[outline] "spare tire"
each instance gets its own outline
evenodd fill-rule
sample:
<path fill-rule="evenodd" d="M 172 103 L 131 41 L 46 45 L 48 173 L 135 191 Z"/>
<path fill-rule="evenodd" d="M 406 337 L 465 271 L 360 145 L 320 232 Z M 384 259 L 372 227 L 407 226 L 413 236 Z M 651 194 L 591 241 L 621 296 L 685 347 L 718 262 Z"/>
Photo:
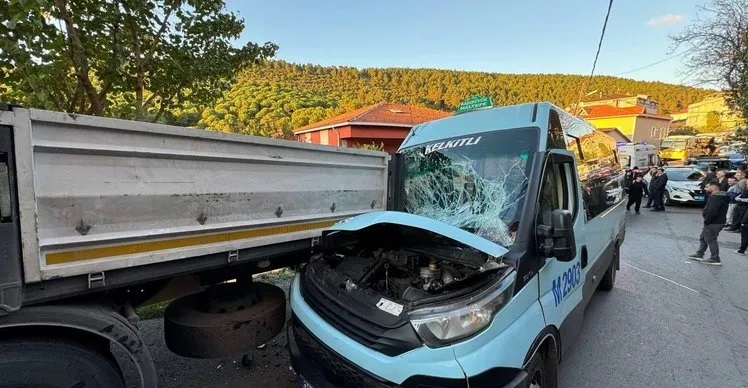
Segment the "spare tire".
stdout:
<path fill-rule="evenodd" d="M 286 295 L 280 287 L 265 283 L 252 283 L 249 290 L 241 290 L 241 283 L 227 283 L 214 286 L 210 290 L 176 299 L 166 308 L 164 318 L 164 332 L 166 345 L 173 352 L 184 357 L 199 358 L 212 358 L 232 356 L 265 343 L 280 333 L 285 322 L 286 306 Z M 222 307 L 213 313 L 204 307 L 206 298 Z M 243 293 L 252 297 L 236 297 Z M 226 295 L 234 295 L 227 300 Z"/>

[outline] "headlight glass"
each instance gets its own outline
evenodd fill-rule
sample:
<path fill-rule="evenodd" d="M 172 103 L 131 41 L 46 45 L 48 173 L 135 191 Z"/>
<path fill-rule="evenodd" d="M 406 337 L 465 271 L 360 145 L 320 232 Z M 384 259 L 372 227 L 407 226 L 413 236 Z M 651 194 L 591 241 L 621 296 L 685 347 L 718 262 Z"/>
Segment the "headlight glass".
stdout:
<path fill-rule="evenodd" d="M 512 269 L 499 282 L 488 289 L 468 299 L 446 305 L 429 307 L 412 311 L 409 315 L 412 326 L 427 346 L 432 347 L 441 347 L 468 337 L 480 331 L 489 325 L 494 316 L 508 301 L 512 295 L 517 272 Z"/>

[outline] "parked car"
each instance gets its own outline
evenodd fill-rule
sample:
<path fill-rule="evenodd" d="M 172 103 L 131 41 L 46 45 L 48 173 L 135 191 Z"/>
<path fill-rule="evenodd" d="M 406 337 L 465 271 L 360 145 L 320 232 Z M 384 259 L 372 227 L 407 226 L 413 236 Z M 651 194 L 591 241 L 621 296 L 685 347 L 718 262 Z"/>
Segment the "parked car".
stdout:
<path fill-rule="evenodd" d="M 696 204 L 704 204 L 706 200 L 705 192 L 701 189 L 699 185 L 706 175 L 703 171 L 696 167 L 682 166 L 675 166 L 671 167 L 664 167 L 668 180 L 663 200 L 666 205 L 691 203 Z M 651 177 L 648 173 L 643 179 L 649 184 Z"/>

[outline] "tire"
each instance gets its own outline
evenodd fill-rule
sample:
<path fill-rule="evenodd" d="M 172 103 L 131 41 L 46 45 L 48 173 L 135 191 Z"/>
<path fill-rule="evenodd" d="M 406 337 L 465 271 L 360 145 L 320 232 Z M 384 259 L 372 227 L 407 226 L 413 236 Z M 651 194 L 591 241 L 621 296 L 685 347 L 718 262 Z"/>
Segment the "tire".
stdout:
<path fill-rule="evenodd" d="M 111 354 L 98 351 L 72 341 L 44 338 L 31 338 L 5 341 L 0 343 L 0 388 L 23 387 L 54 388 L 72 388 L 76 387 L 95 388 L 125 388 L 124 379 L 117 363 Z"/>
<path fill-rule="evenodd" d="M 265 343 L 280 333 L 285 323 L 286 305 L 285 292 L 280 288 L 270 284 L 257 282 L 252 285 L 256 299 L 253 303 L 229 302 L 225 304 L 228 308 L 212 313 L 199 307 L 204 293 L 195 294 L 179 298 L 169 304 L 164 315 L 164 334 L 167 347 L 173 352 L 184 357 L 199 358 L 212 358 L 232 356 L 251 348 Z M 213 286 L 228 291 L 240 286 L 237 282 Z"/>
<path fill-rule="evenodd" d="M 663 195 L 663 205 L 669 206 L 673 204 L 672 203 L 668 192 L 666 190 Z"/>
<path fill-rule="evenodd" d="M 529 376 L 523 388 L 557 388 L 556 373 L 548 369 L 555 367 L 555 363 L 549 363 L 545 361 L 539 350 L 532 357 L 525 370 Z"/>
<path fill-rule="evenodd" d="M 617 245 L 614 249 L 614 253 L 613 258 L 609 267 L 606 271 L 599 285 L 599 289 L 603 291 L 609 291 L 613 289 L 615 284 L 617 268 L 617 263 L 620 257 L 620 249 Z"/>

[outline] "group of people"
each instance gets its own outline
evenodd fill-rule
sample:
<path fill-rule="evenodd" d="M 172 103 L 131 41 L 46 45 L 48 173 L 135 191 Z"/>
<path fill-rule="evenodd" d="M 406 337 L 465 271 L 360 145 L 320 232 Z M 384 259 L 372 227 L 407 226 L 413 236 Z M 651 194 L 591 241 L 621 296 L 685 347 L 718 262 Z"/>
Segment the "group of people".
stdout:
<path fill-rule="evenodd" d="M 650 166 L 646 173 L 635 166 L 630 170 L 626 172 L 625 179 L 625 186 L 628 194 L 627 211 L 631 211 L 631 206 L 634 205 L 636 214 L 640 214 L 641 203 L 644 196 L 648 197 L 647 203 L 644 208 L 651 208 L 651 211 L 665 211 L 664 203 L 664 199 L 668 177 L 663 167 Z M 648 183 L 644 180 L 645 174 L 649 176 Z"/>
<path fill-rule="evenodd" d="M 748 246 L 748 176 L 745 165 L 739 167 L 734 177 L 727 177 L 727 172 L 723 170 L 719 171 L 714 167 L 710 167 L 708 172 L 699 185 L 707 197 L 707 201 L 702 213 L 703 225 L 699 240 L 699 248 L 689 258 L 709 265 L 721 265 L 717 238 L 721 231 L 739 232 L 741 236 L 740 248 L 735 252 L 745 256 Z M 664 211 L 664 199 L 668 178 L 663 167 L 650 166 L 646 172 L 634 167 L 625 173 L 625 188 L 628 193 L 627 212 L 634 205 L 636 214 L 640 214 L 640 208 L 643 197 L 647 195 L 648 201 L 645 208 L 649 208 L 653 211 Z M 704 257 L 707 249 L 711 252 L 708 258 Z M 647 176 L 648 183 L 643 179 Z"/>
<path fill-rule="evenodd" d="M 702 212 L 703 226 L 699 241 L 699 248 L 690 258 L 706 264 L 721 265 L 717 237 L 722 230 L 741 233 L 741 241 L 740 246 L 736 253 L 744 256 L 748 245 L 748 183 L 745 166 L 740 166 L 733 177 L 727 177 L 727 171 L 717 171 L 713 166 L 700 184 L 705 190 L 708 197 L 707 202 Z M 710 252 L 710 257 L 704 258 L 707 248 Z"/>

